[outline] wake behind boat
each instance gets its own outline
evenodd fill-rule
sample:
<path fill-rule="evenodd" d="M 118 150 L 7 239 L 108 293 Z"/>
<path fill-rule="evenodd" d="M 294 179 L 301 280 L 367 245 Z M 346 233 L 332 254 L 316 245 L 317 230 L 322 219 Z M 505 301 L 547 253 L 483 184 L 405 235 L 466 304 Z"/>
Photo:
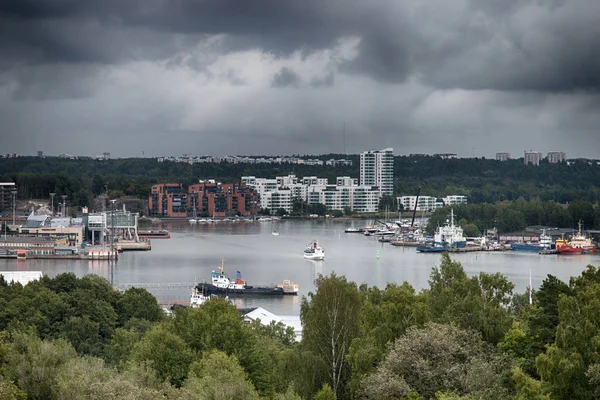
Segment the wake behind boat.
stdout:
<path fill-rule="evenodd" d="M 325 249 L 321 248 L 317 240 L 314 240 L 314 241 L 307 245 L 307 246 L 304 251 L 303 255 L 305 259 L 316 260 L 324 260 L 325 255 L 324 250 Z"/>
<path fill-rule="evenodd" d="M 242 279 L 241 271 L 237 271 L 236 277 L 235 281 L 231 281 L 224 273 L 224 260 L 222 260 L 220 267 L 219 272 L 212 271 L 211 276 L 211 283 L 203 282 L 197 285 L 197 289 L 205 295 L 235 296 L 242 295 L 273 295 L 277 296 L 288 295 L 298 295 L 299 286 L 288 280 L 284 280 L 283 283 L 275 286 L 256 286 L 248 285 L 246 281 Z"/>

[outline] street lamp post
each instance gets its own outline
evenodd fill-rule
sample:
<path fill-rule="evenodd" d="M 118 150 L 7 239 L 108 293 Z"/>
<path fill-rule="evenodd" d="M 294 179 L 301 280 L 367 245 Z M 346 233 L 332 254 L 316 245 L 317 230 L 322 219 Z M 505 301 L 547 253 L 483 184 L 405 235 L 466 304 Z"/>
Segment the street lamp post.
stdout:
<path fill-rule="evenodd" d="M 13 228 L 15 224 L 15 209 L 16 197 L 17 191 L 15 190 L 11 191 L 11 192 L 13 199 Z"/>
<path fill-rule="evenodd" d="M 54 196 L 57 194 L 55 193 L 50 193 L 51 199 L 51 216 L 54 216 L 54 208 L 53 206 Z"/>
<path fill-rule="evenodd" d="M 109 201 L 112 203 L 111 208 L 111 253 L 113 257 L 114 255 L 114 244 L 115 230 L 114 226 L 115 210 L 115 205 L 116 199 L 113 199 Z"/>

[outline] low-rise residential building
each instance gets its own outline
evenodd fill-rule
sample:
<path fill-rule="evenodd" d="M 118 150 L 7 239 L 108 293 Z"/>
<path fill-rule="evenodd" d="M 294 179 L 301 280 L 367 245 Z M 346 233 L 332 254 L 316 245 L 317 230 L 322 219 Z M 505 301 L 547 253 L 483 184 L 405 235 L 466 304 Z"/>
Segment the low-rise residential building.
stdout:
<path fill-rule="evenodd" d="M 342 159 L 334 160 L 336 159 L 331 159 L 326 161 L 325 160 L 325 164 L 329 166 L 352 166 L 352 160 Z"/>
<path fill-rule="evenodd" d="M 398 205 L 402 205 L 404 210 L 414 210 L 416 205 L 416 211 L 428 211 L 430 212 L 436 210 L 440 205 L 443 206 L 443 203 L 438 201 L 436 197 L 428 196 L 419 196 L 417 202 L 417 196 L 401 196 L 397 198 Z"/>
<path fill-rule="evenodd" d="M 463 195 L 451 195 L 442 198 L 443 202 L 445 206 L 451 206 L 455 205 L 468 204 L 467 196 Z"/>
<path fill-rule="evenodd" d="M 186 207 L 187 197 L 181 183 L 164 183 L 152 186 L 148 207 L 149 215 L 168 217 L 186 217 L 187 213 Z"/>
<path fill-rule="evenodd" d="M 241 216 L 249 216 L 256 215 L 258 210 L 258 198 L 257 193 L 244 183 L 220 183 L 213 180 L 209 180 L 188 186 L 187 207 L 193 210 L 194 205 L 197 213 L 203 213 L 210 217 Z"/>
<path fill-rule="evenodd" d="M 433 155 L 435 156 L 433 157 L 439 157 L 443 159 L 456 159 L 458 158 L 456 153 L 438 153 Z"/>
<path fill-rule="evenodd" d="M 322 203 L 332 210 L 343 210 L 348 207 L 357 212 L 373 212 L 377 211 L 381 193 L 378 187 L 366 186 L 358 186 L 358 179 L 347 177 L 336 177 L 336 185 L 330 185 L 326 178 L 311 177 L 297 178 L 294 174 L 271 179 L 248 176 L 242 177 L 242 181 L 255 189 L 259 196 L 260 207 L 267 209 L 274 213 L 281 208 L 290 214 L 293 209 L 294 199 L 301 199 L 309 204 Z"/>

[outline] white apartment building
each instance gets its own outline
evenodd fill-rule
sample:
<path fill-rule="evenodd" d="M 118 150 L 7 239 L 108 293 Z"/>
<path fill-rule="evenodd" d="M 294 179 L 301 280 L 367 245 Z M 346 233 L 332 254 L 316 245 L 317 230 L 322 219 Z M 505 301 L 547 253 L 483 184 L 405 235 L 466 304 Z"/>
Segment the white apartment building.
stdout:
<path fill-rule="evenodd" d="M 525 151 L 524 154 L 524 164 L 527 165 L 530 163 L 536 166 L 538 166 L 540 161 L 543 157 L 542 153 L 538 151 Z"/>
<path fill-rule="evenodd" d="M 414 210 L 416 204 L 416 211 L 433 211 L 440 207 L 440 204 L 443 208 L 443 203 L 438 201 L 436 197 L 428 196 L 419 196 L 417 204 L 417 196 L 405 196 L 397 197 L 397 203 L 402 205 L 404 210 Z"/>
<path fill-rule="evenodd" d="M 327 178 L 319 178 L 315 176 L 310 176 L 312 177 L 303 177 L 301 181 L 303 185 L 328 185 L 328 181 Z"/>
<path fill-rule="evenodd" d="M 551 151 L 547 153 L 547 158 L 549 163 L 556 163 L 565 162 L 566 160 L 566 153 L 561 151 Z"/>
<path fill-rule="evenodd" d="M 325 205 L 328 209 L 335 210 L 344 210 L 344 208 L 349 207 L 356 212 L 377 212 L 380 198 L 380 194 L 378 189 L 374 189 L 370 186 L 348 186 L 326 185 L 324 186 L 310 186 L 307 201 L 309 204 L 320 203 Z"/>
<path fill-rule="evenodd" d="M 442 199 L 445 206 L 456 205 L 467 204 L 467 196 L 461 195 L 451 195 L 443 198 Z"/>
<path fill-rule="evenodd" d="M 498 161 L 507 161 L 511 159 L 511 157 L 510 153 L 506 152 L 497 152 L 496 155 L 495 159 Z"/>
<path fill-rule="evenodd" d="M 278 177 L 274 179 L 258 178 L 251 176 L 242 177 L 242 182 L 253 188 L 259 195 L 259 204 L 261 208 L 267 208 L 274 214 L 279 207 L 285 209 L 288 213 L 292 212 L 294 199 L 301 198 L 309 204 L 320 203 L 325 205 L 332 210 L 343 210 L 348 207 L 357 212 L 377 212 L 380 196 L 379 189 L 374 189 L 370 186 L 358 186 L 358 180 L 350 177 L 336 177 L 336 185 L 329 185 L 326 178 L 308 177 L 298 179 L 294 174 L 283 177 Z"/>
<path fill-rule="evenodd" d="M 336 182 L 336 186 L 357 186 L 360 184 L 359 183 L 357 178 L 345 177 L 337 177 Z"/>
<path fill-rule="evenodd" d="M 393 148 L 388 148 L 378 151 L 366 151 L 360 154 L 360 186 L 377 186 L 381 194 L 393 195 L 393 169 L 394 163 Z"/>

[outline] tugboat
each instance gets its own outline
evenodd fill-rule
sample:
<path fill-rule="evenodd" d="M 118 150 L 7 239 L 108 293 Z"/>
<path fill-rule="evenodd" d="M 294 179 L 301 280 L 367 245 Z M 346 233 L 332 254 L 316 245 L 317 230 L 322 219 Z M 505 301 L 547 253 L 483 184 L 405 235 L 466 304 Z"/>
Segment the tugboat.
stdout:
<path fill-rule="evenodd" d="M 242 279 L 241 271 L 237 271 L 236 277 L 235 281 L 231 281 L 225 274 L 224 269 L 224 260 L 221 260 L 220 268 L 218 272 L 212 270 L 211 277 L 211 283 L 203 282 L 197 285 L 196 288 L 205 295 L 233 296 L 244 295 L 273 295 L 277 296 L 290 295 L 298 295 L 299 286 L 288 280 L 284 280 L 283 283 L 275 286 L 254 286 L 248 285 L 246 281 Z"/>
<path fill-rule="evenodd" d="M 428 241 L 423 244 L 423 245 L 416 248 L 417 252 L 426 253 L 440 253 L 444 252 L 448 250 L 448 246 L 446 243 L 442 242 L 438 242 Z"/>
<path fill-rule="evenodd" d="M 304 255 L 303 255 L 305 259 L 316 260 L 324 260 L 325 255 L 324 250 L 319 245 L 317 240 L 314 240 L 312 243 L 308 244 L 304 251 Z"/>
<path fill-rule="evenodd" d="M 561 239 L 556 239 L 556 248 L 559 254 L 589 254 L 594 253 L 596 249 L 591 239 L 582 234 L 582 223 L 580 220 L 579 225 L 579 229 L 577 234 L 574 234 L 570 241 L 564 239 L 564 235 Z"/>

